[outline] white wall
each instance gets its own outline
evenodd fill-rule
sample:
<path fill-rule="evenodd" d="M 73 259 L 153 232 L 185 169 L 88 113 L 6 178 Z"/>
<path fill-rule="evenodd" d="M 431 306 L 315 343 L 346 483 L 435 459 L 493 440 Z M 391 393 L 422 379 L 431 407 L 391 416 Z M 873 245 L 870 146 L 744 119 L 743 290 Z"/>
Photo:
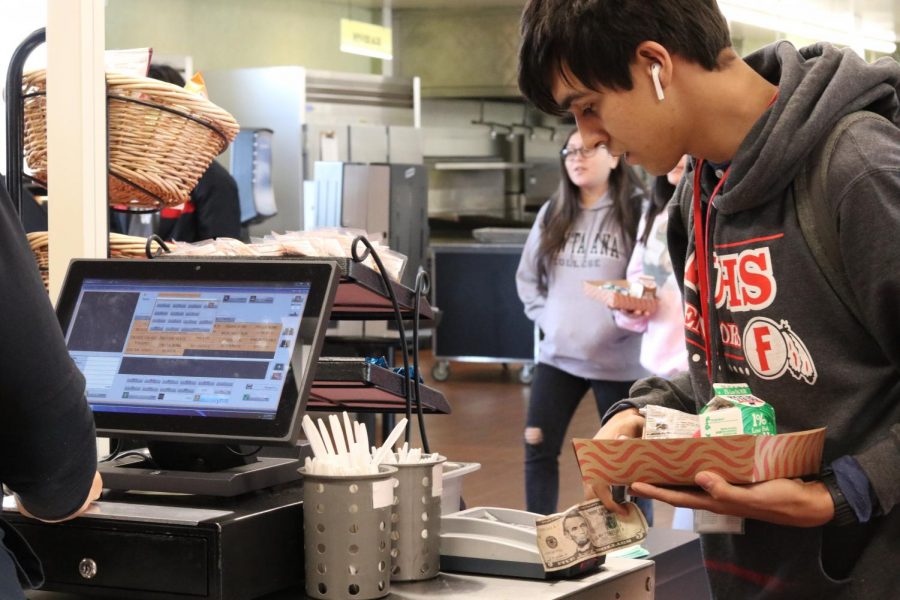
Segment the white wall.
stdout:
<path fill-rule="evenodd" d="M 47 5 L 46 0 L 29 0 L 25 3 L 21 0 L 0 0 L 0 74 L 2 74 L 1 84 L 4 89 L 3 99 L 0 103 L 3 111 L 3 116 L 0 120 L 0 172 L 5 174 L 6 168 L 6 95 L 5 84 L 9 62 L 17 46 L 31 33 L 38 28 L 46 26 L 47 18 Z M 26 69 L 46 65 L 46 48 L 43 44 L 33 52 Z"/>

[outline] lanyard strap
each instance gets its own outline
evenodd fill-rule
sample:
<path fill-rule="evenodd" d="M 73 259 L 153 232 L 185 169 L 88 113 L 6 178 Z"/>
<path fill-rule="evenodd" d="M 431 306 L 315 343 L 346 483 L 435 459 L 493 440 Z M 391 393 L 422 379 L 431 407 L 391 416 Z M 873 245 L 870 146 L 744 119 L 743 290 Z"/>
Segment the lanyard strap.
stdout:
<path fill-rule="evenodd" d="M 701 196 L 701 173 L 705 161 L 701 159 L 698 163 L 694 172 L 693 199 L 692 205 L 694 217 L 695 259 L 697 271 L 698 297 L 703 325 L 703 335 L 706 354 L 708 379 L 713 383 L 712 368 L 711 337 L 714 333 L 710 331 L 710 310 L 708 306 L 710 294 L 707 248 L 709 241 L 709 228 L 713 203 L 720 190 L 727 179 L 730 172 L 730 165 L 714 189 L 709 199 L 707 210 L 706 219 L 703 219 Z"/>
<path fill-rule="evenodd" d="M 697 279 L 700 308 L 703 322 L 704 344 L 707 357 L 707 369 L 709 381 L 713 384 L 711 342 L 710 319 L 708 303 L 710 291 L 708 277 L 709 269 L 707 263 L 707 246 L 709 242 L 709 230 L 714 200 L 727 179 L 732 166 L 728 167 L 711 194 L 708 202 L 706 219 L 702 219 L 701 190 L 701 172 L 705 161 L 700 158 L 694 171 L 693 200 L 692 206 L 694 218 L 695 252 L 695 262 L 697 266 L 698 275 Z M 767 105 L 767 110 L 776 102 L 779 96 L 779 90 L 777 89 Z"/>

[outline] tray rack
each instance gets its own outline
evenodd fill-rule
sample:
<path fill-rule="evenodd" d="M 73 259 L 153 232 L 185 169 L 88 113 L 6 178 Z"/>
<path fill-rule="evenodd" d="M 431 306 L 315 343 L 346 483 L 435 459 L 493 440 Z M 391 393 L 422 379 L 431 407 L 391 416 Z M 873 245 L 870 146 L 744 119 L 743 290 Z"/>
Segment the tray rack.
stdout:
<path fill-rule="evenodd" d="M 149 253 L 150 258 L 170 260 L 271 260 L 300 262 L 329 260 L 337 263 L 340 273 L 340 280 L 331 315 L 334 319 L 355 320 L 395 320 L 393 305 L 381 275 L 371 268 L 350 258 L 338 257 L 268 256 L 193 256 Z M 395 281 L 389 281 L 398 303 L 402 318 L 408 321 L 414 317 L 415 291 Z M 421 297 L 419 303 L 419 318 L 426 321 L 434 321 L 434 312 L 427 298 Z"/>
<path fill-rule="evenodd" d="M 329 411 L 346 410 L 360 413 L 383 412 L 397 412 L 398 402 L 405 402 L 403 383 L 403 376 L 389 369 L 369 363 L 362 358 L 324 357 L 318 360 L 315 376 L 306 407 L 306 411 Z M 451 409 L 443 394 L 427 386 L 420 385 L 420 400 L 424 414 L 449 414 Z M 405 409 L 405 403 L 398 408 Z"/>
<path fill-rule="evenodd" d="M 335 318 L 350 320 L 373 320 L 382 319 L 391 320 L 395 318 L 391 301 L 383 280 L 379 273 L 369 267 L 350 258 L 334 258 L 338 265 L 341 273 L 341 279 L 337 292 L 332 313 Z M 414 318 L 415 291 L 391 279 L 390 284 L 396 298 L 403 318 L 408 320 Z M 419 303 L 419 318 L 431 322 L 435 316 L 427 298 L 422 297 Z M 281 257 L 293 260 L 321 260 L 321 258 L 289 257 Z"/>

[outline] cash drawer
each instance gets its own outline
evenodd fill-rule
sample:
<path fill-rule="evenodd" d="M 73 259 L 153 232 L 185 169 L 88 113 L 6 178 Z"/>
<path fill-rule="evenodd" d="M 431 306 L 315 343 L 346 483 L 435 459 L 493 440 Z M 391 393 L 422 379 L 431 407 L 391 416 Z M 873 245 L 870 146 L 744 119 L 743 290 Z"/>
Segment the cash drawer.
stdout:
<path fill-rule="evenodd" d="M 171 531 L 155 533 L 144 533 L 114 526 L 104 527 L 93 526 L 89 528 L 66 524 L 53 526 L 35 525 L 19 521 L 14 525 L 29 542 L 43 563 L 48 587 L 90 586 L 111 589 L 180 594 L 191 596 L 206 597 L 209 591 L 209 544 L 206 538 L 179 532 L 176 527 Z"/>

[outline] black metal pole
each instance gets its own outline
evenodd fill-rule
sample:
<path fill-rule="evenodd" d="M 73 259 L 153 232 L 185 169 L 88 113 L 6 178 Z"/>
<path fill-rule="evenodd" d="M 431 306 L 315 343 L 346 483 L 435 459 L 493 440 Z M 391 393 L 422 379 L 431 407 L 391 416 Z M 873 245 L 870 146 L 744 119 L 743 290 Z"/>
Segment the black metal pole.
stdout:
<path fill-rule="evenodd" d="M 368 239 L 363 236 L 356 236 L 351 245 L 351 256 L 354 262 L 362 263 L 370 254 L 375 262 L 380 276 L 391 302 L 398 328 L 404 368 L 403 387 L 406 404 L 406 415 L 407 421 L 405 431 L 405 440 L 410 442 L 412 402 L 412 388 L 410 384 L 409 351 L 401 311 L 388 274 L 378 254 Z M 364 245 L 364 252 L 360 255 L 358 251 L 358 244 Z"/>
<path fill-rule="evenodd" d="M 25 62 L 35 48 L 46 41 L 46 31 L 42 27 L 29 35 L 15 50 L 10 61 L 8 69 L 5 89 L 6 95 L 6 183 L 9 194 L 17 213 L 21 216 L 22 212 L 22 185 L 24 130 L 24 123 L 22 89 L 23 70 Z"/>

